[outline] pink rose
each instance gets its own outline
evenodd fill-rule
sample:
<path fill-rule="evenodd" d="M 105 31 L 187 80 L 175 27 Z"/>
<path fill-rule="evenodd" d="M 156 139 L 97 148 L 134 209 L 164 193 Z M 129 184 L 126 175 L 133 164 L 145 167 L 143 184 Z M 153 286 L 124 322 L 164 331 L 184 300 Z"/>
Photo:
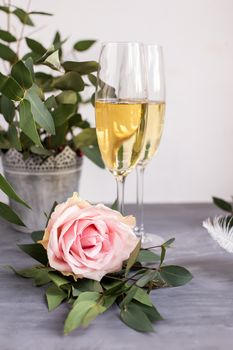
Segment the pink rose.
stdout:
<path fill-rule="evenodd" d="M 40 243 L 47 249 L 47 253 L 50 266 L 66 275 L 72 274 L 77 278 L 88 278 L 100 281 L 105 274 L 118 271 L 122 268 L 122 263 L 129 258 L 130 253 L 133 251 L 138 241 L 132 229 L 135 223 L 134 217 L 124 217 L 118 212 L 107 207 L 102 204 L 92 205 L 87 202 L 80 199 L 75 192 L 73 197 L 69 198 L 66 202 L 56 206 L 55 210 L 52 214 L 45 232 L 43 239 Z"/>

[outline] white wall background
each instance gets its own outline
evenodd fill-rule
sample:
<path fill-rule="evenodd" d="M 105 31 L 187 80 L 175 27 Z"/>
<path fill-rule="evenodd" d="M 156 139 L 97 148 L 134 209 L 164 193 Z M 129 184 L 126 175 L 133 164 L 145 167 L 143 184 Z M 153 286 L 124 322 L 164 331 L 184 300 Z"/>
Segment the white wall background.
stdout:
<path fill-rule="evenodd" d="M 159 152 L 147 168 L 145 179 L 145 202 L 186 202 L 209 201 L 212 194 L 228 198 L 233 192 L 233 107 L 233 0 L 88 0 L 53 0 L 45 1 L 31 0 L 31 9 L 45 11 L 54 13 L 54 17 L 38 17 L 36 23 L 43 28 L 31 37 L 49 44 L 57 28 L 66 37 L 71 38 L 66 45 L 68 58 L 72 58 L 70 51 L 72 43 L 80 39 L 89 39 L 94 38 L 100 41 L 141 41 L 151 43 L 160 43 L 164 47 L 167 87 L 167 105 L 165 129 Z M 84 166 L 80 192 L 82 196 L 92 201 L 111 202 L 115 197 L 114 179 L 108 172 L 99 169 L 86 160 Z M 126 187 L 126 201 L 135 202 L 135 172 L 128 176 Z M 78 57 L 80 59 L 98 59 L 99 44 L 96 44 L 93 48 Z M 94 123 L 94 109 L 87 109 L 84 115 Z M 28 5 L 26 0 L 13 1 L 21 7 Z"/>

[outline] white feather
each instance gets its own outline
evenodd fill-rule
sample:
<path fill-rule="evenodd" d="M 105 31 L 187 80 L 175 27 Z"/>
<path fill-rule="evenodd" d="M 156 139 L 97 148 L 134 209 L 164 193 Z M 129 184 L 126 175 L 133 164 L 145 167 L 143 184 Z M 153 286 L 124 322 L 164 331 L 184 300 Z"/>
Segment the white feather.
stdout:
<path fill-rule="evenodd" d="M 217 216 L 212 220 L 209 218 L 203 222 L 203 227 L 206 228 L 209 233 L 214 240 L 218 242 L 219 245 L 227 251 L 231 253 L 233 253 L 233 226 L 231 225 L 233 221 L 233 215 L 229 221 L 229 217 L 223 216 Z"/>

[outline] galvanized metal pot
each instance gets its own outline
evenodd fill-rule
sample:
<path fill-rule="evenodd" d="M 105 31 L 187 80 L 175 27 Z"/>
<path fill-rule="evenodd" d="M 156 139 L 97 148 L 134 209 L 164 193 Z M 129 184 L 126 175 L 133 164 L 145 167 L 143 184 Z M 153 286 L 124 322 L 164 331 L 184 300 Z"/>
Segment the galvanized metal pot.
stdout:
<path fill-rule="evenodd" d="M 74 192 L 78 191 L 81 173 L 82 163 L 82 158 L 77 156 L 75 152 L 67 146 L 58 156 L 51 156 L 45 159 L 40 156 L 34 155 L 25 161 L 23 159 L 22 154 L 12 149 L 2 156 L 2 160 L 5 176 L 15 190 L 30 206 L 32 211 L 10 199 L 10 205 L 14 211 L 18 214 L 25 224 L 26 228 L 13 225 L 17 230 L 25 232 L 31 232 L 37 230 L 43 230 L 47 221 L 45 213 L 49 213 L 55 200 L 59 203 L 63 202 Z"/>

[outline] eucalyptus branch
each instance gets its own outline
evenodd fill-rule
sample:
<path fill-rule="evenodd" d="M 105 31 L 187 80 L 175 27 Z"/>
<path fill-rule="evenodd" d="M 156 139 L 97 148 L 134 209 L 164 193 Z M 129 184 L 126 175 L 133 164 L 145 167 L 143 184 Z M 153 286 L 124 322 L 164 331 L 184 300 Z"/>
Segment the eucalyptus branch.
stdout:
<path fill-rule="evenodd" d="M 16 53 L 17 51 L 17 56 L 19 56 L 20 50 L 20 48 L 21 42 L 24 36 L 25 23 L 23 23 L 21 29 L 20 35 L 17 41 L 17 48 Z M 28 13 L 30 8 L 31 2 L 31 0 L 29 0 L 27 6 L 26 12 Z"/>

